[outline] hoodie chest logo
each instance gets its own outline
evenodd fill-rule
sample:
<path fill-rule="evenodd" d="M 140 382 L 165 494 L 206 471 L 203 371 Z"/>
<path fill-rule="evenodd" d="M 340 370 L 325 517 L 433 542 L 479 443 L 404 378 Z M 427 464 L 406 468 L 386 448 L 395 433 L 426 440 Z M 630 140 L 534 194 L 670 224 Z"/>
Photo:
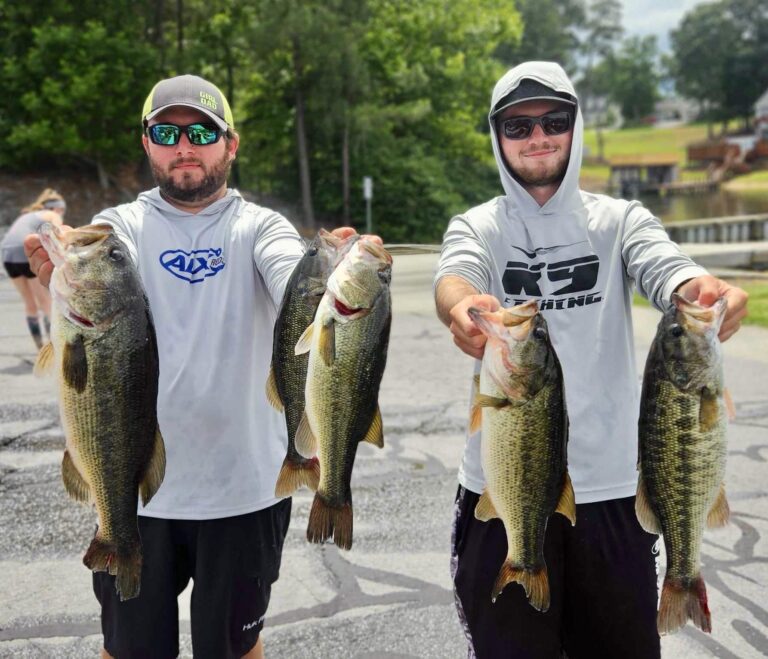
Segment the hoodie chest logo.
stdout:
<path fill-rule="evenodd" d="M 224 268 L 226 264 L 222 255 L 222 248 L 197 249 L 190 252 L 183 250 L 167 250 L 162 253 L 159 258 L 160 263 L 164 269 L 174 276 L 191 284 L 202 282 L 207 278 L 215 276 Z"/>
<path fill-rule="evenodd" d="M 598 282 L 599 259 L 594 253 L 547 263 L 534 257 L 550 251 L 558 251 L 558 248 L 542 249 L 531 252 L 517 248 L 534 262 L 529 262 L 514 260 L 507 262 L 502 278 L 502 282 L 506 295 L 505 304 L 520 304 L 532 298 L 539 298 L 541 309 L 567 309 L 596 303 L 602 300 L 600 291 L 587 293 L 595 288 Z"/>

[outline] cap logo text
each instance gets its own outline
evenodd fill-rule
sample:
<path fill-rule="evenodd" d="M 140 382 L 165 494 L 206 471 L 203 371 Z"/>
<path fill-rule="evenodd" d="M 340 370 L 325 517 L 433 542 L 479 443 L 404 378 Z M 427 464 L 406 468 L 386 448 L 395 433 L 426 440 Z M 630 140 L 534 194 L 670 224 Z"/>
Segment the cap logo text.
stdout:
<path fill-rule="evenodd" d="M 214 111 L 218 109 L 218 106 L 215 97 L 209 93 L 202 91 L 200 93 L 200 103 Z"/>

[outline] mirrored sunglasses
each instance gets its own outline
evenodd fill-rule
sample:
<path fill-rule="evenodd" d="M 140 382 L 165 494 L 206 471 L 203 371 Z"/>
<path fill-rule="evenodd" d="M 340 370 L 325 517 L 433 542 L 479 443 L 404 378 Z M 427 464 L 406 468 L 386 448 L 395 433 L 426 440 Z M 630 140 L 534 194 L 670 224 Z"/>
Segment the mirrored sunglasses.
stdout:
<path fill-rule="evenodd" d="M 572 116 L 570 111 L 553 111 L 537 117 L 521 116 L 512 117 L 502 121 L 502 127 L 505 137 L 512 140 L 519 140 L 528 138 L 537 124 L 540 125 L 545 134 L 551 136 L 564 134 L 570 130 L 572 122 Z"/>
<path fill-rule="evenodd" d="M 178 145 L 182 132 L 185 133 L 190 143 L 197 146 L 203 146 L 216 143 L 220 139 L 223 132 L 219 127 L 214 124 L 210 124 L 196 123 L 184 126 L 163 123 L 153 125 L 148 127 L 147 132 L 150 139 L 154 144 L 169 146 Z"/>

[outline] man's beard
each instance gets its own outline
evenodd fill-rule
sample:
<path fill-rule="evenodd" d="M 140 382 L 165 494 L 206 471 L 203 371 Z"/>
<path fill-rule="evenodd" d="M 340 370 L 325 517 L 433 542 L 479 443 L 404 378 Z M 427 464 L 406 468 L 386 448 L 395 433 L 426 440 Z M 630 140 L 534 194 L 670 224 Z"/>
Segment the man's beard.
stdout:
<path fill-rule="evenodd" d="M 207 199 L 222 187 L 226 182 L 231 166 L 231 161 L 226 151 L 220 160 L 215 163 L 206 171 L 202 180 L 196 184 L 191 184 L 191 178 L 187 175 L 183 176 L 181 185 L 177 184 L 170 175 L 166 175 L 154 162 L 150 161 L 153 177 L 161 192 L 165 197 L 181 202 L 195 202 Z M 199 160 L 189 159 L 179 159 L 171 163 L 170 169 L 184 162 L 194 162 L 203 166 Z"/>
<path fill-rule="evenodd" d="M 527 171 L 516 171 L 508 166 L 508 169 L 512 175 L 519 183 L 525 187 L 544 187 L 559 183 L 563 180 L 569 164 L 569 158 L 566 158 L 551 171 L 547 172 Z"/>

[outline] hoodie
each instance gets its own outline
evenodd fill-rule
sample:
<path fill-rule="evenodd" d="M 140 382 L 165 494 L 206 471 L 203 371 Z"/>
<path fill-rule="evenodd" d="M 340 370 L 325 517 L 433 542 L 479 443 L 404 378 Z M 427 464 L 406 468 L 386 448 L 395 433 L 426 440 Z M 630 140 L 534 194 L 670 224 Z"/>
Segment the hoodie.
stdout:
<path fill-rule="evenodd" d="M 288 277 L 303 252 L 301 240 L 292 225 L 280 214 L 244 201 L 239 193 L 230 189 L 225 196 L 195 215 L 169 205 L 156 189 L 140 194 L 136 201 L 100 212 L 92 222 L 110 224 L 129 249 L 147 293 L 157 335 L 160 366 L 158 404 L 158 420 L 165 444 L 167 463 L 164 482 L 148 505 L 139 509 L 139 515 L 175 519 L 207 519 L 227 517 L 260 510 L 277 502 L 273 490 L 288 445 L 284 418 L 267 403 L 265 389 L 271 357 L 273 326 Z"/>
<path fill-rule="evenodd" d="M 541 207 L 510 173 L 501 151 L 491 111 L 527 77 L 576 98 L 572 83 L 559 65 L 548 62 L 526 62 L 508 71 L 497 83 L 492 93 L 489 116 L 491 141 L 505 194 L 451 219 L 445 236 L 434 284 L 447 274 L 461 277 L 482 293 L 493 294 L 506 308 L 535 298 L 549 326 L 551 338 L 563 368 L 569 421 L 568 465 L 578 504 L 634 496 L 636 488 L 637 430 L 640 385 L 635 363 L 631 317 L 632 296 L 634 287 L 656 307 L 662 310 L 679 284 L 707 272 L 690 260 L 668 237 L 659 220 L 637 201 L 620 200 L 583 191 L 578 188 L 583 146 L 583 117 L 577 104 L 570 158 L 565 175 L 556 193 Z M 480 457 L 480 432 L 468 436 L 459 476 L 462 486 L 481 494 L 485 484 Z"/>

